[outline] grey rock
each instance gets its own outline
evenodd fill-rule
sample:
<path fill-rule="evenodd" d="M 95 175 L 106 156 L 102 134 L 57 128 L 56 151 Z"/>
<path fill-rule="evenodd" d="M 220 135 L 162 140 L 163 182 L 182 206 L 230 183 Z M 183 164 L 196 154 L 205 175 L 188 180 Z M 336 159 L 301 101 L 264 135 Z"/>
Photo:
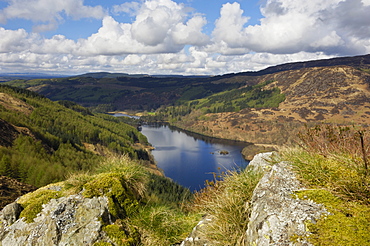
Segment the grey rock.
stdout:
<path fill-rule="evenodd" d="M 310 201 L 297 199 L 293 192 L 305 189 L 298 180 L 289 163 L 283 162 L 273 163 L 275 152 L 256 154 L 249 166 L 255 170 L 263 171 L 265 173 L 254 190 L 251 201 L 246 201 L 246 205 L 250 208 L 251 212 L 248 224 L 248 228 L 245 235 L 245 239 L 242 245 L 261 246 L 278 246 L 282 245 L 287 246 L 294 246 L 312 245 L 305 241 L 291 241 L 291 237 L 295 235 L 301 236 L 305 236 L 310 233 L 306 227 L 306 222 L 311 222 L 315 223 L 323 214 L 328 214 L 327 210 L 321 205 Z M 212 223 L 211 216 L 210 214 L 197 224 L 188 237 L 182 242 L 181 246 L 200 246 L 211 245 L 205 238 L 198 235 L 204 235 L 204 231 L 207 230 L 207 224 Z"/>
<path fill-rule="evenodd" d="M 100 240 L 110 241 L 102 230 L 102 222 L 110 223 L 110 218 L 108 208 L 108 199 L 104 197 L 85 198 L 79 194 L 52 200 L 44 205 L 42 210 L 37 216 L 32 223 L 26 223 L 22 217 L 11 224 L 3 222 L 0 226 L 0 245 L 4 246 L 25 245 L 37 245 L 44 246 L 56 245 L 60 246 L 69 245 L 91 245 Z"/>
<path fill-rule="evenodd" d="M 8 226 L 12 224 L 18 219 L 20 214 L 23 209 L 21 205 L 15 202 L 7 205 L 6 205 L 0 213 L 0 220 L 3 224 L 4 226 Z"/>
<path fill-rule="evenodd" d="M 272 153 L 264 154 L 257 157 L 258 163 L 252 163 L 252 165 L 261 166 L 267 171 L 258 184 L 254 191 L 252 199 L 250 203 L 251 207 L 251 213 L 246 236 L 246 245 L 259 245 L 263 246 L 272 245 L 312 245 L 305 241 L 299 242 L 292 242 L 291 237 L 295 235 L 302 236 L 310 234 L 306 227 L 306 223 L 311 222 L 315 223 L 322 215 L 328 213 L 324 207 L 311 201 L 298 199 L 294 195 L 294 191 L 303 190 L 305 189 L 297 179 L 295 174 L 288 163 L 282 162 L 273 165 L 268 163 L 268 161 L 263 162 L 261 159 L 268 159 Z"/>
<path fill-rule="evenodd" d="M 182 246 L 206 246 L 208 242 L 206 238 L 203 237 L 204 233 L 207 229 L 207 225 L 212 222 L 212 220 L 210 216 L 205 216 L 193 229 L 189 236 L 179 245 Z"/>

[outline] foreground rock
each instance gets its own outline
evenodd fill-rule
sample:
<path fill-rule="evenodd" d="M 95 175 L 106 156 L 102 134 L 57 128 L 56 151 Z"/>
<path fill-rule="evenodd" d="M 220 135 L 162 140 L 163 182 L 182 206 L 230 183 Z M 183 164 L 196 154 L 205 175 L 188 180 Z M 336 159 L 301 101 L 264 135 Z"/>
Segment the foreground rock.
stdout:
<path fill-rule="evenodd" d="M 250 207 L 250 213 L 248 227 L 243 245 L 263 246 L 272 245 L 312 245 L 305 241 L 294 240 L 293 238 L 303 238 L 309 234 L 306 225 L 309 222 L 315 223 L 322 215 L 328 213 L 324 207 L 311 201 L 299 199 L 295 197 L 294 192 L 304 189 L 296 177 L 288 163 L 282 162 L 275 164 L 270 164 L 269 160 L 274 153 L 262 153 L 255 156 L 249 165 L 252 168 L 263 170 L 265 173 L 255 189 L 251 201 L 246 201 L 246 206 Z M 192 232 L 181 245 L 184 246 L 191 246 L 210 245 L 204 237 L 200 237 L 207 229 L 207 224 L 212 223 L 210 219 L 211 215 L 199 222 Z"/>
<path fill-rule="evenodd" d="M 297 179 L 288 163 L 282 162 L 275 164 L 271 166 L 267 161 L 271 153 L 257 155 L 250 164 L 256 168 L 263 168 L 266 172 L 254 191 L 251 203 L 252 208 L 246 235 L 246 245 L 311 245 L 306 242 L 293 242 L 292 238 L 309 234 L 306 225 L 309 222 L 315 223 L 322 215 L 327 213 L 326 209 L 321 205 L 308 200 L 302 200 L 295 197 L 294 192 L 304 188 Z"/>
<path fill-rule="evenodd" d="M 81 195 L 72 195 L 70 196 L 51 200 L 48 204 L 44 205 L 42 211 L 32 223 L 25 222 L 24 218 L 19 219 L 19 215 L 22 209 L 20 205 L 16 203 L 9 204 L 1 211 L 0 216 L 1 223 L 0 230 L 0 238 L 2 246 L 27 245 L 92 245 L 99 240 L 103 239 L 108 240 L 105 234 L 102 230 L 102 222 L 109 222 L 108 202 L 107 198 L 103 197 L 85 198 Z"/>

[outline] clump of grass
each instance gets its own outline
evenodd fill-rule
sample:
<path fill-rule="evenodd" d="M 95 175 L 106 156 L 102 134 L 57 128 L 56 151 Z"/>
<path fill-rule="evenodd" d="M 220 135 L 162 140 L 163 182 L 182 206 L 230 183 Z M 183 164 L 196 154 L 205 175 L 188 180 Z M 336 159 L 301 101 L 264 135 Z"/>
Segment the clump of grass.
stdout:
<path fill-rule="evenodd" d="M 122 156 L 114 156 L 109 158 L 105 161 L 100 163 L 94 172 L 102 174 L 107 173 L 119 173 L 125 181 L 125 183 L 129 189 L 133 190 L 138 196 L 143 197 L 146 191 L 146 184 L 149 178 L 149 174 L 147 170 L 136 162 L 132 160 L 129 156 L 124 155 Z"/>
<path fill-rule="evenodd" d="M 359 126 L 346 126 L 324 125 L 318 125 L 312 128 L 306 128 L 306 131 L 299 134 L 299 138 L 301 141 L 301 146 L 307 151 L 311 153 L 316 153 L 326 157 L 334 157 L 335 155 L 346 156 L 350 158 L 354 168 L 365 176 L 369 176 L 369 171 L 368 160 L 370 156 L 370 137 L 366 130 Z"/>
<path fill-rule="evenodd" d="M 248 168 L 241 172 L 231 171 L 225 174 L 222 174 L 222 179 L 217 181 L 208 182 L 207 187 L 195 195 L 195 200 L 194 207 L 198 209 L 199 211 L 210 215 L 212 219 L 212 223 L 208 224 L 209 228 L 204 232 L 207 239 L 211 245 L 241 245 L 244 240 L 245 233 L 249 221 L 250 209 L 247 202 L 251 200 L 254 189 L 262 176 L 262 173 L 258 173 L 250 168 Z"/>
<path fill-rule="evenodd" d="M 367 162 L 369 155 L 369 137 L 364 129 L 358 129 L 354 127 L 337 127 L 330 125 L 318 126 L 311 129 L 307 129 L 306 133 L 301 133 L 300 137 L 303 149 L 291 149 L 288 151 L 283 151 L 282 155 L 297 167 L 297 172 L 303 179 L 307 183 L 311 186 L 324 188 L 330 190 L 336 194 L 350 200 L 354 200 L 361 203 L 370 204 L 370 175 L 368 175 Z"/>
<path fill-rule="evenodd" d="M 64 187 L 66 191 L 66 194 L 76 194 L 80 192 L 85 184 L 94 179 L 94 176 L 92 175 L 88 172 L 83 172 L 85 173 L 76 173 L 70 174 L 67 180 L 65 181 L 64 182 Z"/>
<path fill-rule="evenodd" d="M 194 226 L 201 217 L 195 213 L 185 213 L 178 209 L 167 205 L 152 205 L 144 206 L 131 218 L 129 223 L 136 226 L 141 234 L 141 245 L 151 246 L 164 245 L 173 245 L 180 242 L 186 238 Z"/>

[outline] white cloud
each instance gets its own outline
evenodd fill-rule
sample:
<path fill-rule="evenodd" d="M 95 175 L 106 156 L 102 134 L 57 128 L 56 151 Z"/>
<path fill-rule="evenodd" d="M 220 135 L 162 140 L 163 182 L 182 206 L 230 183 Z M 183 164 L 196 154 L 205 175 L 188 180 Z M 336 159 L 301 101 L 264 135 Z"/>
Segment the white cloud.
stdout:
<path fill-rule="evenodd" d="M 217 21 L 216 19 L 215 28 L 213 32 L 213 35 L 217 43 L 218 42 L 223 41 L 231 48 L 238 48 L 244 46 L 244 41 L 245 37 L 243 34 L 243 29 L 249 18 L 243 16 L 243 10 L 240 9 L 239 3 L 235 3 L 231 4 L 230 3 L 224 4 L 220 12 L 221 16 Z"/>
<path fill-rule="evenodd" d="M 0 53 L 4 53 L 13 51 L 14 52 L 21 51 L 28 47 L 26 46 L 28 34 L 24 29 L 12 30 L 7 30 L 1 27 L 0 28 Z"/>
<path fill-rule="evenodd" d="M 238 3 L 222 5 L 221 13 L 221 17 L 217 20 L 215 29 L 213 33 L 215 45 L 223 42 L 222 47 L 226 44 L 228 49 L 223 48 L 225 55 L 231 49 L 242 48 L 257 52 L 268 52 L 277 54 L 296 53 L 301 51 L 312 52 L 321 51 L 330 54 L 346 54 L 364 52 L 369 52 L 365 44 L 370 37 L 370 6 L 359 0 L 330 0 L 326 1 L 318 0 L 303 1 L 289 0 L 267 0 L 266 4 L 261 7 L 261 13 L 265 16 L 261 20 L 260 24 L 252 26 L 245 26 L 248 19 L 244 15 Z M 359 42 L 355 43 L 351 41 L 354 38 L 360 38 L 365 39 L 363 43 Z"/>
<path fill-rule="evenodd" d="M 209 37 L 201 32 L 202 28 L 206 23 L 206 21 L 204 17 L 198 16 L 196 16 L 189 20 L 188 20 L 186 24 L 181 23 L 177 23 L 174 27 L 172 31 L 172 37 L 175 43 L 183 45 L 195 45 L 199 46 L 206 45 L 209 41 Z"/>
<path fill-rule="evenodd" d="M 107 16 L 103 19 L 102 26 L 97 33 L 92 34 L 88 39 L 78 41 L 79 46 L 77 52 L 83 55 L 94 55 L 98 54 L 107 55 L 112 55 L 133 54 L 138 53 L 142 54 L 163 53 L 171 53 L 178 52 L 186 45 L 204 45 L 209 41 L 209 37 L 202 33 L 202 27 L 206 24 L 206 20 L 202 17 L 196 14 L 189 17 L 183 4 L 178 4 L 170 0 L 153 0 L 143 2 L 137 12 L 136 19 L 132 24 L 128 23 L 119 23 L 112 16 Z"/>
<path fill-rule="evenodd" d="M 102 24 L 97 32 L 84 39 L 72 40 L 63 35 L 56 35 L 50 38 L 45 38 L 39 34 L 25 31 L 24 29 L 10 30 L 0 27 L 0 71 L 11 70 L 21 72 L 42 70 L 73 74 L 97 71 L 158 74 L 220 74 L 262 69 L 270 66 L 288 62 L 327 58 L 338 55 L 352 55 L 370 53 L 370 0 L 269 0 L 260 8 L 263 16 L 258 25 L 248 25 L 249 17 L 246 16 L 238 3 L 228 3 L 223 5 L 211 36 L 207 36 L 202 30 L 207 23 L 206 17 L 189 10 L 185 5 L 169 0 L 151 0 L 125 3 L 113 7 L 113 14 L 127 13 L 133 16 L 133 23 L 121 23 L 111 16 L 105 15 L 102 7 L 91 7 L 83 5 L 83 0 L 52 1 L 48 0 L 9 0 L 10 6 L 0 11 L 0 21 L 22 17 L 35 23 L 34 30 L 40 32 L 55 28 L 66 18 L 102 18 Z"/>
<path fill-rule="evenodd" d="M 65 15 L 74 19 L 89 18 L 94 18 L 101 19 L 105 14 L 103 8 L 100 6 L 93 7 L 84 5 L 82 0 L 65 0 L 61 1 L 49 0 L 9 0 L 9 6 L 0 11 L 0 20 L 3 24 L 9 19 L 13 19 L 20 18 L 32 21 L 36 23 L 44 23 L 36 26 L 34 30 L 39 31 L 46 31 L 54 29 L 57 27 L 59 22 L 63 21 Z"/>
<path fill-rule="evenodd" d="M 126 2 L 120 5 L 114 5 L 113 8 L 113 13 L 117 14 L 123 12 L 129 14 L 133 16 L 136 15 L 136 14 L 140 7 L 140 4 L 137 2 Z"/>

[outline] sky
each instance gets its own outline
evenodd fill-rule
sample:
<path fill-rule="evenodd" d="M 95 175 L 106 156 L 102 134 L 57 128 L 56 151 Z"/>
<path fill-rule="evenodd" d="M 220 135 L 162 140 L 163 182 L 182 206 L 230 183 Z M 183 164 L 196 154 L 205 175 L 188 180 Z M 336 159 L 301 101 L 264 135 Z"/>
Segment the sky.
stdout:
<path fill-rule="evenodd" d="M 73 75 L 91 72 L 116 72 L 134 74 L 150 74 L 215 75 L 260 70 L 270 66 L 291 62 L 369 54 L 370 50 L 370 0 L 236 0 L 232 1 L 216 0 L 138 0 L 134 1 L 114 0 L 0 0 L 0 73 L 39 73 Z"/>

